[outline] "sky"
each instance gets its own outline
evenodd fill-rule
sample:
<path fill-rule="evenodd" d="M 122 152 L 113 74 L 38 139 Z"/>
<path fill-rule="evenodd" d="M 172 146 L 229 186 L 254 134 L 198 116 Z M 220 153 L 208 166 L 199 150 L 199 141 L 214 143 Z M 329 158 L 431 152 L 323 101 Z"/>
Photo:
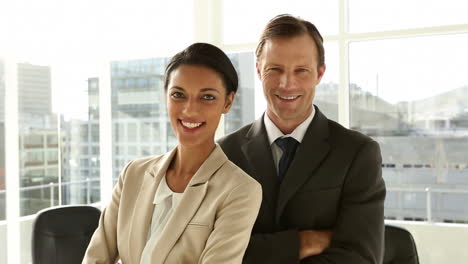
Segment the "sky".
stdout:
<path fill-rule="evenodd" d="M 83 0 L 78 1 L 62 0 L 0 0 L 0 57 L 12 58 L 18 62 L 28 62 L 33 64 L 50 66 L 52 72 L 53 110 L 67 113 L 73 116 L 83 116 L 87 110 L 87 79 L 101 74 L 104 68 L 112 60 L 116 60 L 168 56 L 183 48 L 193 41 L 193 18 L 191 2 L 182 0 L 160 1 L 144 1 L 140 0 L 124 1 L 105 1 Z"/>
<path fill-rule="evenodd" d="M 194 22 L 193 1 L 183 0 L 162 1 L 158 0 L 107 1 L 87 0 L 74 1 L 68 0 L 0 0 L 0 57 L 14 57 L 17 61 L 50 66 L 52 70 L 53 110 L 82 116 L 87 109 L 86 78 L 98 76 L 111 60 L 115 60 L 169 56 L 182 49 L 194 40 Z M 427 37 L 379 41 L 355 42 L 350 44 L 350 75 L 351 81 L 393 103 L 404 100 L 416 100 L 468 84 L 464 69 L 468 69 L 468 34 L 444 37 Z M 223 7 L 222 37 L 225 44 L 255 43 L 261 30 L 268 20 L 276 14 L 289 13 L 300 16 L 315 23 L 324 36 L 337 34 L 338 30 L 338 1 L 298 0 L 282 1 L 276 0 L 238 1 L 225 0 Z M 349 7 L 350 15 L 349 19 L 351 32 L 399 29 L 410 26 L 420 27 L 437 25 L 468 23 L 468 0 L 400 0 L 386 1 L 364 0 L 350 0 Z M 336 43 L 326 43 L 327 57 L 327 71 L 323 82 L 338 81 L 338 49 Z"/>
<path fill-rule="evenodd" d="M 406 39 L 396 39 L 351 43 L 349 51 L 350 55 L 350 82 L 358 84 L 359 86 L 391 103 L 424 99 L 454 89 L 468 85 L 468 38 L 468 34 L 421 37 Z"/>

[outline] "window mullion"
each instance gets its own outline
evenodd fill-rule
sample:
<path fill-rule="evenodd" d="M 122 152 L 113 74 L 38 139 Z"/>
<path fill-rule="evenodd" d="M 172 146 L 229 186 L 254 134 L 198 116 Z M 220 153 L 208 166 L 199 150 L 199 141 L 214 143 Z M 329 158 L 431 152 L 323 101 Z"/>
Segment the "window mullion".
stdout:
<path fill-rule="evenodd" d="M 110 77 L 111 79 L 110 70 L 110 64 L 105 62 L 105 60 L 100 64 L 99 89 L 99 122 L 100 166 L 100 194 L 101 208 L 104 208 L 108 203 L 110 201 L 113 187 L 113 174 L 112 170 L 113 166 L 112 161 L 112 140 L 113 136 L 112 131 L 111 88 Z"/>
<path fill-rule="evenodd" d="M 348 0 L 339 0 L 339 32 L 338 36 L 339 52 L 339 80 L 338 103 L 338 119 L 339 123 L 348 128 L 350 127 L 349 94 L 349 54 L 348 50 L 349 44 L 349 40 L 346 38 L 348 30 Z"/>
<path fill-rule="evenodd" d="M 7 59 L 5 62 L 5 146 L 5 153 L 9 153 L 5 157 L 6 187 L 6 209 L 7 231 L 7 263 L 20 263 L 20 206 L 20 197 L 19 180 L 20 176 L 19 165 L 19 129 L 18 85 L 17 78 L 18 67 L 15 59 Z"/>

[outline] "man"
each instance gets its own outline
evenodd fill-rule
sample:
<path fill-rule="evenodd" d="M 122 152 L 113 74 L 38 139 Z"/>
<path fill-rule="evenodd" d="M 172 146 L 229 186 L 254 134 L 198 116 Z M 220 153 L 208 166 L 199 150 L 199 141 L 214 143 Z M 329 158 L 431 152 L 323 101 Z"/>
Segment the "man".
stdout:
<path fill-rule="evenodd" d="M 315 26 L 307 21 L 287 15 L 281 15 L 272 19 L 264 30 L 256 51 L 257 63 L 257 72 L 262 84 L 267 103 L 266 113 L 258 120 L 223 138 L 219 142 L 228 157 L 261 184 L 263 189 L 263 200 L 244 259 L 244 263 L 341 263 L 352 264 L 381 263 L 383 256 L 384 209 L 385 185 L 381 175 L 381 156 L 378 144 L 370 138 L 354 131 L 349 130 L 326 118 L 312 102 L 315 94 L 315 88 L 319 83 L 325 71 L 323 40 Z"/>

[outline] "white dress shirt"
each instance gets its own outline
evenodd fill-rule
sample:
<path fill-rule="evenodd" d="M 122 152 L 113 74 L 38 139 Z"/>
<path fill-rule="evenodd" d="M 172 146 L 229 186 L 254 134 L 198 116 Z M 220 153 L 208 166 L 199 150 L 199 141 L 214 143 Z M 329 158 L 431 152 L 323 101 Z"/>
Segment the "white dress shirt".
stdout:
<path fill-rule="evenodd" d="M 157 243 L 159 242 L 160 236 L 164 229 L 166 225 L 168 220 L 179 203 L 184 193 L 177 193 L 172 191 L 167 184 L 165 175 L 161 180 L 161 181 L 156 191 L 153 203 L 155 205 L 154 207 L 150 231 L 148 234 L 148 239 L 142 253 L 140 264 L 150 264 L 151 255 Z"/>
<path fill-rule="evenodd" d="M 312 121 L 315 114 L 315 109 L 316 108 L 312 107 L 312 111 L 308 118 L 302 122 L 299 126 L 294 129 L 292 133 L 286 135 L 282 133 L 280 129 L 272 122 L 267 113 L 264 114 L 264 122 L 268 138 L 270 144 L 277 173 L 279 173 L 279 162 L 282 155 L 282 151 L 280 147 L 275 143 L 276 139 L 284 137 L 292 137 L 301 143 L 304 136 L 309 126 Z"/>

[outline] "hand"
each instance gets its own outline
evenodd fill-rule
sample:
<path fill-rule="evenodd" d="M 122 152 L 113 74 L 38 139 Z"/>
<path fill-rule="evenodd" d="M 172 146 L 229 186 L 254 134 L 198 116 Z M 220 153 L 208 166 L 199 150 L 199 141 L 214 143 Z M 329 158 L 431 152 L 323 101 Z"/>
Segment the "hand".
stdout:
<path fill-rule="evenodd" d="M 301 231 L 299 233 L 300 246 L 299 253 L 299 257 L 301 260 L 308 257 L 320 254 L 327 248 L 330 246 L 331 239 L 333 232 L 330 230 L 307 230 Z"/>

